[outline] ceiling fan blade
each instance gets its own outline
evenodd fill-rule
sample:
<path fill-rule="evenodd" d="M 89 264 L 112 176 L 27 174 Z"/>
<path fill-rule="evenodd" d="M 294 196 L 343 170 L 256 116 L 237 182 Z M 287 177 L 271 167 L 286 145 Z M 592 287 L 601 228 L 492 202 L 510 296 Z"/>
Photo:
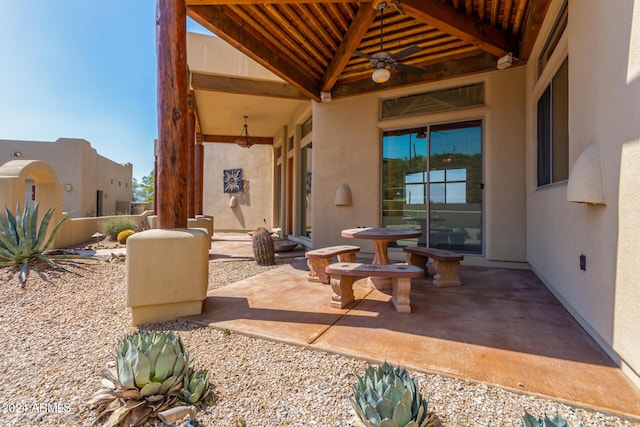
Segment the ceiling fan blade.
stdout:
<path fill-rule="evenodd" d="M 422 49 L 418 46 L 416 45 L 412 45 L 402 50 L 391 55 L 394 59 L 399 60 L 407 56 L 413 55 L 421 50 Z"/>
<path fill-rule="evenodd" d="M 395 67 L 397 70 L 414 74 L 422 74 L 428 70 L 425 68 L 414 66 L 409 65 L 405 64 L 397 63 Z"/>
<path fill-rule="evenodd" d="M 371 60 L 372 58 L 371 56 L 359 51 L 353 51 L 353 55 L 354 54 L 361 57 L 366 59 Z"/>
<path fill-rule="evenodd" d="M 339 77 L 342 77 L 361 72 L 374 68 L 373 65 L 368 65 L 370 66 L 367 66 L 351 70 L 344 72 L 339 75 Z"/>

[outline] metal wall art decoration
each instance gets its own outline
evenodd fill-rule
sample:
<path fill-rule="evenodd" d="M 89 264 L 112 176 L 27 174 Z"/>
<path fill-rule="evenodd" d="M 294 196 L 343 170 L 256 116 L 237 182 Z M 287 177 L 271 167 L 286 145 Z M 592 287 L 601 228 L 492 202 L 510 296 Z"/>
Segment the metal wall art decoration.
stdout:
<path fill-rule="evenodd" d="M 223 170 L 224 174 L 223 178 L 224 184 L 224 193 L 235 193 L 242 192 L 242 168 L 234 169 Z"/>

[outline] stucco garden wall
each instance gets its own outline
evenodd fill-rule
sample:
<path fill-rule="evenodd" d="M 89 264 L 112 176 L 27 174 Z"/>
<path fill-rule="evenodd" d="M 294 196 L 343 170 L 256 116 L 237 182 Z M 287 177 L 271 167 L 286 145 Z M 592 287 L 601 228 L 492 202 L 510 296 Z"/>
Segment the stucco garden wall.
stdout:
<path fill-rule="evenodd" d="M 381 226 L 381 139 L 383 130 L 423 126 L 429 124 L 484 118 L 483 162 L 485 187 L 484 196 L 485 254 L 488 260 L 522 262 L 526 260 L 525 241 L 525 177 L 523 168 L 525 148 L 525 97 L 524 84 L 525 72 L 523 68 L 514 68 L 499 72 L 378 93 L 335 100 L 329 103 L 313 103 L 313 204 L 323 208 L 314 212 L 313 223 L 314 236 L 313 247 L 355 242 L 340 237 L 340 230 L 357 226 Z M 469 84 L 477 82 L 485 82 L 486 106 L 443 113 L 379 121 L 379 109 L 381 99 Z M 353 198 L 353 206 L 334 206 L 335 189 L 342 183 L 350 185 Z M 373 252 L 370 242 L 357 241 L 364 251 Z"/>
<path fill-rule="evenodd" d="M 128 163 L 123 164 L 117 163 L 98 154 L 88 141 L 82 139 L 62 138 L 53 142 L 35 141 L 0 140 L 0 165 L 12 160 L 41 160 L 50 165 L 56 173 L 63 189 L 62 201 L 62 210 L 69 213 L 73 217 L 81 217 L 92 216 L 96 214 L 96 192 L 100 190 L 107 194 L 103 206 L 103 215 L 113 215 L 117 214 L 116 201 L 131 201 L 132 195 L 132 165 Z M 20 153 L 19 157 L 13 157 L 10 153 Z"/>
<path fill-rule="evenodd" d="M 558 46 L 538 84 L 535 67 L 529 67 L 527 74 L 528 109 L 527 154 L 527 243 L 528 260 L 535 271 L 556 294 L 583 325 L 615 359 L 622 358 L 623 369 L 627 363 L 636 373 L 640 372 L 640 289 L 638 282 L 640 263 L 636 257 L 640 236 L 640 196 L 638 189 L 640 172 L 640 2 L 622 2 L 613 7 L 605 2 L 586 0 L 581 2 L 569 2 L 567 33 Z M 567 202 L 567 182 L 536 188 L 536 104 L 542 90 L 567 53 L 569 58 L 569 159 L 571 167 L 583 150 L 593 143 L 599 144 L 605 200 L 604 206 Z M 534 63 L 561 6 L 562 1 L 553 1 L 532 56 Z M 579 257 L 586 254 L 586 271 L 579 270 Z"/>
<path fill-rule="evenodd" d="M 231 230 L 252 230 L 261 225 L 271 229 L 273 209 L 273 150 L 271 145 L 255 145 L 249 148 L 243 148 L 234 144 L 222 143 L 207 143 L 204 147 L 204 178 L 203 213 L 215 217 L 215 227 L 216 231 Z M 237 169 L 242 168 L 242 177 L 244 182 L 243 193 L 224 193 L 223 173 L 225 169 Z M 233 208 L 229 206 L 230 199 L 235 196 L 237 203 L 237 207 Z"/>

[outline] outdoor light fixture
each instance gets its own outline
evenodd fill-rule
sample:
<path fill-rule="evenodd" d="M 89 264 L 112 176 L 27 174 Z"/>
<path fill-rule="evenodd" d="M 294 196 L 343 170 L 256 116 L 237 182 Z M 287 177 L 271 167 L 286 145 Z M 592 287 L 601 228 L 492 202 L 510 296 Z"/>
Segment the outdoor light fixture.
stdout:
<path fill-rule="evenodd" d="M 248 127 L 247 122 L 248 116 L 244 115 L 244 123 L 243 130 L 239 138 L 235 139 L 236 140 L 234 142 L 238 145 L 242 147 L 248 148 L 252 146 L 253 145 L 251 140 L 250 139 L 248 131 Z"/>
<path fill-rule="evenodd" d="M 377 68 L 372 74 L 372 80 L 377 83 L 383 83 L 387 82 L 390 78 L 391 74 L 389 70 L 383 67 L 381 68 Z"/>
<path fill-rule="evenodd" d="M 513 54 L 510 52 L 505 55 L 499 58 L 497 64 L 497 69 L 501 70 L 510 67 L 512 64 Z"/>
<path fill-rule="evenodd" d="M 421 130 L 417 133 L 416 138 L 419 139 L 425 139 L 427 136 L 424 130 Z"/>

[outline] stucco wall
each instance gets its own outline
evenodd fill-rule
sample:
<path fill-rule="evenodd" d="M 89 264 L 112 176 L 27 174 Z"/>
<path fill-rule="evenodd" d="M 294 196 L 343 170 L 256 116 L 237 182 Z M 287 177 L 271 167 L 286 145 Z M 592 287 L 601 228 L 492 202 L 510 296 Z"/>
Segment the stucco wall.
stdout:
<path fill-rule="evenodd" d="M 640 311 L 640 289 L 637 285 L 640 265 L 636 258 L 640 231 L 638 216 L 640 201 L 637 185 L 640 180 L 640 83 L 639 2 L 621 2 L 614 7 L 605 2 L 587 0 L 580 2 L 570 2 L 566 35 L 560 42 L 538 84 L 535 67 L 529 67 L 527 75 L 528 106 L 527 159 L 527 210 L 528 259 L 535 271 L 614 358 L 621 356 L 636 372 L 640 372 Z M 571 166 L 586 147 L 595 142 L 599 144 L 606 205 L 590 205 L 567 202 L 567 182 L 536 188 L 536 102 L 549 77 L 568 53 L 569 61 L 569 145 Z M 536 58 L 545 40 L 562 2 L 553 1 L 532 56 Z M 579 269 L 579 254 L 586 255 L 586 272 Z"/>
<path fill-rule="evenodd" d="M 107 192 L 107 197 L 104 201 L 103 215 L 116 215 L 116 200 L 130 201 L 132 197 L 132 167 L 131 163 L 121 164 L 112 161 L 98 154 L 88 141 L 81 139 L 62 138 L 52 142 L 0 140 L 0 165 L 14 159 L 29 160 L 42 160 L 53 168 L 63 188 L 63 203 L 62 210 L 69 213 L 73 217 L 82 217 L 95 215 L 96 209 L 96 191 L 101 190 Z M 21 153 L 20 157 L 11 157 L 12 151 Z"/>
<path fill-rule="evenodd" d="M 204 147 L 204 177 L 203 214 L 215 216 L 215 230 L 252 230 L 259 226 L 265 226 L 271 229 L 273 208 L 273 148 L 269 145 L 255 145 L 247 149 L 233 144 L 219 143 L 207 143 Z M 241 167 L 245 184 L 243 193 L 223 193 L 223 170 L 228 169 L 236 169 Z M 228 207 L 231 196 L 237 197 L 237 208 Z"/>
<path fill-rule="evenodd" d="M 505 261 L 525 261 L 525 177 L 523 168 L 525 147 L 525 72 L 522 67 L 508 70 L 379 93 L 334 100 L 329 103 L 313 103 L 313 140 L 314 148 L 313 205 L 323 207 L 313 219 L 314 247 L 355 242 L 340 237 L 340 230 L 357 226 L 381 226 L 381 146 L 382 130 L 424 126 L 430 124 L 484 118 L 483 164 L 485 188 L 484 196 L 485 249 L 486 259 Z M 381 99 L 469 84 L 477 82 L 485 82 L 486 106 L 443 113 L 379 121 L 379 109 Z M 353 198 L 353 206 L 334 206 L 335 189 L 343 182 L 350 186 Z M 357 241 L 364 251 L 373 252 L 373 246 L 366 241 Z"/>

